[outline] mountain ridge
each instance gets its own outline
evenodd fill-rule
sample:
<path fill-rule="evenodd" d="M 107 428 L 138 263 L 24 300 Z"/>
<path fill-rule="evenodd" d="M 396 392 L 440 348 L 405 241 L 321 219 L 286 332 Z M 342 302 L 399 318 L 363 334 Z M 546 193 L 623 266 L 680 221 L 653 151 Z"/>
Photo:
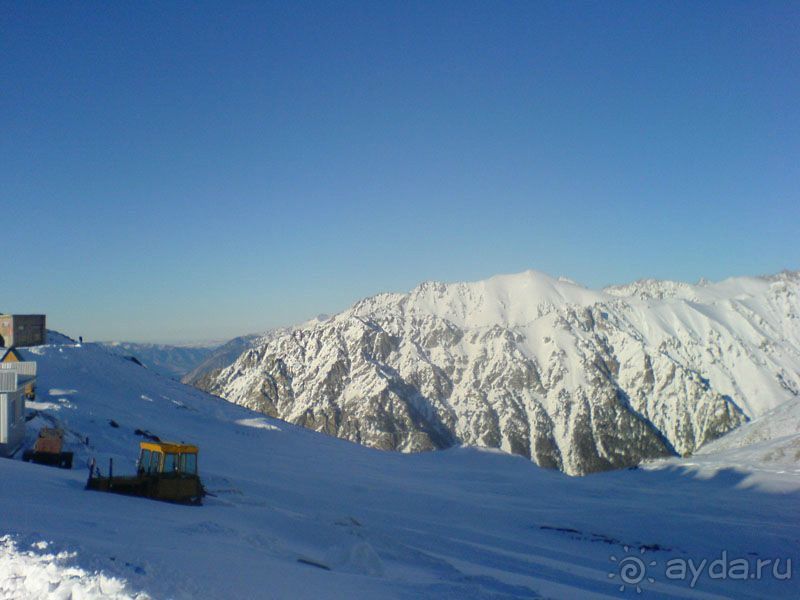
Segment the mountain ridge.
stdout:
<path fill-rule="evenodd" d="M 766 277 L 745 277 L 695 284 L 647 279 L 597 291 L 532 270 L 473 282 L 424 282 L 407 293 L 383 293 L 360 300 L 339 314 L 276 333 L 254 345 L 230 365 L 200 383 L 201 388 L 245 406 L 321 431 L 379 448 L 416 452 L 465 443 L 498 448 L 531 458 L 537 464 L 575 474 L 631 466 L 647 458 L 695 452 L 700 446 L 800 394 L 800 273 L 788 272 Z"/>

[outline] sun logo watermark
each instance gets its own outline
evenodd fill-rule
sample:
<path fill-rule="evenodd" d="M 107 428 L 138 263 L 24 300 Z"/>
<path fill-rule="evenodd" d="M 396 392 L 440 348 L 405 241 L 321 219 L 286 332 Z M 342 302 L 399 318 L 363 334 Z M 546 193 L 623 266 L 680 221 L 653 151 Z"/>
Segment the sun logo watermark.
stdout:
<path fill-rule="evenodd" d="M 645 548 L 639 548 L 639 556 L 629 554 L 630 547 L 626 545 L 623 548 L 626 554 L 618 559 L 615 555 L 610 556 L 610 561 L 617 563 L 617 570 L 608 573 L 608 579 L 614 579 L 619 577 L 621 584 L 619 587 L 619 592 L 625 591 L 627 585 L 635 588 L 637 594 L 642 594 L 642 589 L 641 584 L 646 581 L 651 584 L 655 583 L 655 578 L 648 576 L 647 568 L 656 566 L 657 562 L 653 560 L 646 562 L 641 556 L 645 554 Z"/>
<path fill-rule="evenodd" d="M 666 560 L 664 564 L 664 572 L 659 574 L 668 580 L 685 582 L 693 589 L 704 581 L 723 580 L 759 580 L 771 578 L 777 581 L 788 581 L 792 579 L 792 559 L 788 557 L 782 558 L 767 558 L 756 555 L 746 558 L 729 556 L 727 551 L 723 550 L 719 556 L 712 559 L 706 558 L 676 557 Z M 616 564 L 616 570 L 607 574 L 610 581 L 619 578 L 620 584 L 618 588 L 620 592 L 624 592 L 628 586 L 634 588 L 637 594 L 642 594 L 642 583 L 654 584 L 656 579 L 648 573 L 648 568 L 657 566 L 656 560 L 645 561 L 644 555 L 647 549 L 641 547 L 637 549 L 624 545 L 625 556 L 618 557 L 614 555 L 609 556 L 610 561 Z"/>

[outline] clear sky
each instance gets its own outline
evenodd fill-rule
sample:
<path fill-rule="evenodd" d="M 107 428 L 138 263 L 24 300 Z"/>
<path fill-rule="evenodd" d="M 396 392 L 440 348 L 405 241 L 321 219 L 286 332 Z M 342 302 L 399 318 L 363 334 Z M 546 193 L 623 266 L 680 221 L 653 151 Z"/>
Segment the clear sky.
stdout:
<path fill-rule="evenodd" d="M 3 2 L 0 6 L 0 199 L 4 256 L 0 277 L 0 311 L 47 312 L 49 326 L 86 339 L 181 340 L 224 338 L 342 310 L 359 298 L 383 291 L 405 291 L 424 280 L 468 280 L 533 268 L 595 287 L 646 277 L 698 280 L 800 268 L 800 2 L 458 2 L 157 2 Z"/>

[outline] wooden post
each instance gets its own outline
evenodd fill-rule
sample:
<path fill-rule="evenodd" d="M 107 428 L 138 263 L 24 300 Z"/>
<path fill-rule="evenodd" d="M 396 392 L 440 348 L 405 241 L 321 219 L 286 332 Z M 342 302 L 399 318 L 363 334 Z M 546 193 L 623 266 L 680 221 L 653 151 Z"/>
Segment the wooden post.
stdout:
<path fill-rule="evenodd" d="M 92 459 L 89 466 L 89 476 L 87 482 L 87 490 L 89 487 L 89 485 L 93 477 L 95 466 L 95 460 L 93 457 Z"/>

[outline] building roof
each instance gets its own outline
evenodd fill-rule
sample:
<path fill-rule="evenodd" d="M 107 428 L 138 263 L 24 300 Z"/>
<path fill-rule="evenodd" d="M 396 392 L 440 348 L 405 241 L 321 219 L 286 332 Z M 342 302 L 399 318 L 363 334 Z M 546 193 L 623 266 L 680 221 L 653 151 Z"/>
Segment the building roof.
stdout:
<path fill-rule="evenodd" d="M 140 449 L 147 450 L 170 453 L 198 453 L 198 448 L 196 445 L 171 442 L 158 442 L 142 441 L 140 444 Z"/>
<path fill-rule="evenodd" d="M 22 362 L 25 360 L 20 353 L 16 348 L 4 348 L 0 347 L 0 363 L 13 361 L 14 362 Z"/>

